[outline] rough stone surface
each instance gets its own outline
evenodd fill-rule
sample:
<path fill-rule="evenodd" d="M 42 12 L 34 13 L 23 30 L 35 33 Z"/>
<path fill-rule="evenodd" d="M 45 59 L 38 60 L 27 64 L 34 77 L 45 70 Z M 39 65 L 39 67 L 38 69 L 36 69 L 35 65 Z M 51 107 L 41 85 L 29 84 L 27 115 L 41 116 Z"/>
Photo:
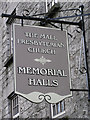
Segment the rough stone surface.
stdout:
<path fill-rule="evenodd" d="M 10 49 L 9 44 L 7 44 L 10 39 L 8 30 L 8 26 L 6 24 L 7 18 L 0 18 L 0 119 L 3 118 L 10 118 L 11 116 L 11 104 L 10 99 L 7 98 L 14 89 L 13 84 L 14 80 L 13 75 L 13 63 L 8 66 L 7 68 L 3 66 L 4 64 L 8 59 L 8 51 L 10 54 Z M 86 74 L 84 73 L 82 74 L 79 70 L 79 64 L 80 66 L 80 70 L 84 71 L 83 70 L 83 67 L 85 67 L 84 50 L 83 45 L 81 53 L 82 52 L 80 57 L 81 41 L 82 33 L 81 29 L 77 26 L 63 25 L 63 30 L 67 30 L 68 34 L 68 39 L 69 49 L 70 63 L 71 83 L 73 89 L 87 89 Z M 90 118 L 90 102 L 88 102 L 88 93 L 86 92 L 85 92 L 76 91 L 72 92 L 72 97 L 66 99 L 65 102 L 65 109 L 66 111 L 63 117 L 76 118 Z M 50 114 L 50 106 L 47 102 L 43 101 L 42 103 L 38 104 L 31 103 L 31 102 L 20 96 L 19 96 L 20 116 L 22 118 L 44 118 L 51 117 Z M 17 15 L 22 15 L 23 9 L 28 9 L 31 15 L 45 12 L 45 3 L 35 3 L 33 2 L 29 3 L 25 2 L 27 3 L 20 2 L 22 3 L 13 3 L 1 2 L 0 5 L 0 15 L 3 11 L 3 13 L 11 13 L 16 7 L 16 11 Z M 89 7 L 90 1 L 89 3 L 85 2 L 84 3 L 74 2 L 61 2 L 60 5 L 61 10 L 63 10 L 73 8 L 79 8 L 80 5 L 84 4 L 84 9 L 86 12 L 87 14 L 90 10 L 90 5 Z M 88 52 L 88 57 L 89 73 L 90 75 L 90 17 L 86 16 L 85 19 L 85 25 L 86 37 Z M 77 12 L 72 10 L 73 11 L 66 11 L 58 13 L 58 16 L 56 17 L 66 16 L 75 15 L 75 13 L 80 14 L 80 13 L 78 10 Z M 37 25 L 39 24 L 39 22 L 33 21 L 24 20 L 24 24 Z M 79 22 L 80 21 L 80 17 L 75 17 L 77 18 L 70 18 L 64 20 L 75 22 Z M 20 23 L 22 22 L 20 20 L 16 20 L 13 22 Z M 54 25 L 56 25 L 60 27 L 60 25 L 56 24 Z M 52 27 L 54 26 L 48 25 L 46 25 Z M 80 65 L 80 59 L 81 58 L 81 63 Z"/>

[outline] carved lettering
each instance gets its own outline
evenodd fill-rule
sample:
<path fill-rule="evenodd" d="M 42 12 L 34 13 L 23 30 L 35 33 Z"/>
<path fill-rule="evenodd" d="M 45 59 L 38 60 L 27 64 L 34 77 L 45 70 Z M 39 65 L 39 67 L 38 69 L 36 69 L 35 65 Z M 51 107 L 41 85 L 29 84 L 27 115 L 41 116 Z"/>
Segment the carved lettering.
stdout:
<path fill-rule="evenodd" d="M 50 47 L 57 48 L 61 48 L 65 47 L 63 43 L 61 42 L 62 43 L 50 42 L 41 41 L 31 40 L 27 40 L 21 39 L 17 39 L 17 43 L 20 44 L 30 45 L 37 46 Z"/>
<path fill-rule="evenodd" d="M 25 37 L 32 38 L 38 38 L 38 34 L 37 33 L 33 33 L 25 32 Z"/>
<path fill-rule="evenodd" d="M 56 50 L 52 49 L 48 49 L 36 48 L 29 47 L 28 49 L 27 47 L 27 51 L 30 53 L 35 53 L 44 54 L 55 55 L 56 54 Z"/>
<path fill-rule="evenodd" d="M 65 70 L 61 70 L 51 69 L 39 68 L 25 67 L 19 67 L 17 68 L 18 70 L 18 74 L 23 74 L 36 75 L 49 76 L 62 77 L 67 77 L 66 72 L 65 74 Z"/>
<path fill-rule="evenodd" d="M 57 37 L 53 35 L 41 34 L 40 37 L 40 39 L 44 39 L 53 40 L 58 40 L 55 38 Z"/>
<path fill-rule="evenodd" d="M 53 87 L 57 87 L 58 85 L 58 81 L 56 80 L 52 80 L 46 79 L 48 80 L 42 79 L 34 79 L 28 78 L 28 85 L 31 86 L 42 86 Z"/>

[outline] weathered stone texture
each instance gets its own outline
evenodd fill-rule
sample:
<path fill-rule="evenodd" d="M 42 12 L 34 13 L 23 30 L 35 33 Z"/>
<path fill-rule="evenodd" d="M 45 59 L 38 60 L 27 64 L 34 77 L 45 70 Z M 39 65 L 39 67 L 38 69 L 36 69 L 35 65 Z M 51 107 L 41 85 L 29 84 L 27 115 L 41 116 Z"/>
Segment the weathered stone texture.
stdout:
<path fill-rule="evenodd" d="M 87 85 L 86 74 L 84 73 L 79 72 L 79 66 L 80 52 L 81 44 L 82 30 L 81 32 L 80 28 L 76 28 L 79 26 L 67 26 L 66 28 L 68 32 L 69 33 L 73 36 L 69 36 L 69 48 L 70 58 L 71 74 L 71 78 L 72 88 L 75 89 L 87 89 Z M 67 116 L 69 116 L 71 118 L 85 118 L 89 117 L 89 113 L 88 113 L 89 111 L 88 110 L 90 102 L 89 104 L 88 99 L 88 94 L 87 92 L 83 92 L 77 91 L 78 92 L 74 91 L 76 92 L 72 92 L 72 97 L 68 99 L 66 99 L 66 112 Z M 63 4 L 62 2 L 62 9 L 66 9 L 71 8 L 69 7 L 70 5 L 72 9 L 73 8 L 79 8 L 80 5 L 82 5 L 82 3 L 73 3 Z M 81 69 L 80 67 L 81 71 L 84 66 L 85 68 L 85 65 L 84 50 L 82 45 L 81 63 L 81 65 L 80 63 Z M 88 19 L 89 18 L 85 17 L 85 23 L 86 37 L 86 41 L 88 41 L 88 36 L 87 38 L 88 31 L 88 27 L 87 22 L 88 24 Z M 79 22 L 80 20 L 80 18 L 68 18 L 67 20 L 75 22 Z M 86 9 L 84 9 L 86 12 L 88 5 L 87 3 L 84 3 L 84 8 Z M 68 12 L 68 16 L 73 15 L 74 13 L 74 11 L 70 11 L 72 12 Z M 65 12 L 64 11 L 63 16 L 67 16 L 67 12 Z M 88 48 L 88 43 L 87 46 Z M 80 14 L 79 12 L 78 14 Z"/>
<path fill-rule="evenodd" d="M 20 109 L 20 117 L 23 118 L 45 118 L 49 116 L 50 116 L 50 110 L 49 112 L 50 105 L 47 103 L 45 101 L 39 104 L 32 103 L 29 101 L 28 101 L 25 99 L 21 97 L 19 97 Z"/>
<path fill-rule="evenodd" d="M 10 40 L 8 31 L 8 27 L 6 26 L 6 22 L 7 18 L 0 18 L 0 64 L 1 65 L 0 68 L 0 117 L 7 118 L 7 117 L 10 118 L 11 116 L 11 107 L 10 109 L 11 104 L 9 99 L 7 98 L 12 90 L 13 93 L 14 88 L 13 84 L 14 80 L 13 75 L 13 63 L 6 68 L 2 67 L 4 65 L 3 63 L 7 60 L 8 56 L 8 52 L 7 52 L 9 49 L 6 42 Z M 77 26 L 63 25 L 63 29 L 68 31 L 68 38 L 69 49 L 70 63 L 71 83 L 73 89 L 87 89 L 86 76 L 86 74 L 84 73 L 82 74 L 79 70 L 79 63 L 81 66 L 81 70 L 85 65 L 84 61 L 84 57 L 83 46 L 82 48 L 81 61 L 81 65 L 80 62 L 80 55 L 81 41 L 82 33 L 81 29 Z M 90 118 L 90 102 L 88 102 L 88 93 L 86 92 L 74 91 L 76 92 L 72 92 L 72 97 L 66 99 L 65 102 L 65 107 L 66 111 L 65 116 L 67 116 L 71 118 Z M 19 97 L 20 113 L 20 117 L 23 118 L 42 118 L 51 117 L 50 114 L 50 105 L 44 101 L 42 103 L 38 104 L 31 103 L 31 102 L 20 96 Z M 22 3 L 24 2 L 18 3 L 2 3 L 4 2 L 0 3 L 0 10 L 5 13 L 11 13 L 14 9 L 16 6 L 16 11 L 17 15 L 22 15 L 23 9 L 28 9 L 30 13 L 30 15 L 34 15 L 40 13 L 44 13 L 45 11 L 45 3 L 31 3 Z M 61 10 L 64 10 L 72 8 L 79 8 L 80 5 L 84 4 L 84 9 L 88 14 L 89 7 L 88 3 L 84 2 L 85 3 L 73 2 L 69 2 L 71 3 L 65 2 L 66 3 L 61 2 L 60 5 Z M 90 36 L 89 38 L 90 29 L 89 31 L 90 26 L 89 21 L 90 23 L 90 17 L 85 17 L 85 22 L 86 38 L 88 50 L 90 47 Z M 57 17 L 75 15 L 76 13 L 79 14 L 81 13 L 78 10 L 77 12 L 72 10 L 73 11 L 66 11 L 59 13 Z M 39 24 L 39 22 L 33 21 L 24 20 L 24 24 L 28 24 L 33 25 Z M 64 20 L 78 22 L 80 21 L 80 17 L 75 18 L 74 16 L 74 18 L 69 18 Z M 88 56 L 89 66 L 90 68 L 90 58 L 89 60 L 90 54 L 90 49 L 88 52 L 89 58 Z M 21 21 L 19 20 L 15 20 L 16 23 L 21 23 Z M 56 24 L 54 25 L 56 25 L 60 27 L 60 25 Z"/>

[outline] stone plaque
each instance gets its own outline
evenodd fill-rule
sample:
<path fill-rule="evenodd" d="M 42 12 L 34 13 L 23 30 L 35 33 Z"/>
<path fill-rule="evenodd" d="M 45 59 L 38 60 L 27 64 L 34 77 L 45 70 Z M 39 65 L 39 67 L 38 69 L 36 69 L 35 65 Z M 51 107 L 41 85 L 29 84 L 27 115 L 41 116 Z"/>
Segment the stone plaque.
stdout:
<path fill-rule="evenodd" d="M 47 102 L 52 103 L 56 103 L 65 98 L 71 96 L 70 87 L 70 82 L 69 63 L 68 50 L 67 35 L 66 37 L 67 32 L 66 31 L 62 31 L 58 29 L 44 27 L 34 26 L 23 26 L 15 24 L 14 25 L 14 68 L 15 88 L 15 92 L 25 97 L 31 101 L 36 103 L 40 103 L 41 102 L 45 99 Z"/>

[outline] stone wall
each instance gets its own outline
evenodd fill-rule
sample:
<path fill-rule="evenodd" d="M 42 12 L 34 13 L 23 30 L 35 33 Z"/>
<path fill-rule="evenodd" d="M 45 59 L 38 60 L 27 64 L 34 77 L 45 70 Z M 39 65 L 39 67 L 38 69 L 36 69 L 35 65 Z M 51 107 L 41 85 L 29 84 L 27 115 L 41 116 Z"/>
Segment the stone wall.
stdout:
<path fill-rule="evenodd" d="M 87 89 L 87 85 L 86 74 L 84 73 L 82 74 L 79 70 L 79 64 L 80 54 L 81 42 L 82 32 L 80 28 L 77 27 L 79 26 L 67 26 L 66 28 L 68 31 L 72 36 L 69 36 L 68 40 L 69 42 L 70 59 L 71 76 L 71 80 L 72 88 L 75 89 Z M 85 92 L 76 91 L 72 92 L 72 97 L 68 99 L 66 99 L 66 112 L 67 116 L 69 116 L 71 118 L 85 118 L 89 117 L 90 111 L 88 111 L 89 105 L 90 103 L 88 101 L 88 93 L 86 92 Z M 79 8 L 79 6 L 83 4 L 84 6 L 84 11 L 87 11 L 84 13 L 87 13 L 88 7 L 88 3 L 84 2 L 86 3 L 74 3 L 62 4 L 62 9 L 75 8 Z M 80 67 L 81 65 L 80 69 L 81 71 L 84 66 L 85 68 L 85 65 L 83 48 L 82 46 L 81 62 Z M 88 16 L 86 16 L 85 19 L 85 23 L 86 37 L 86 41 L 88 41 Z M 76 18 L 71 18 L 67 19 L 67 20 L 75 22 L 79 22 L 80 21 L 80 17 Z M 80 12 L 78 12 L 78 11 L 74 13 L 74 11 L 70 11 L 72 12 L 68 12 L 68 16 L 73 15 L 75 15 L 75 13 L 80 14 Z M 66 16 L 67 16 L 67 13 L 66 12 L 62 13 Z M 88 43 L 87 46 L 88 48 Z"/>
<path fill-rule="evenodd" d="M 9 36 L 8 27 L 6 24 L 7 18 L 0 18 L 0 86 L 3 86 L 1 87 L 0 88 L 0 117 L 3 118 L 10 118 L 11 116 L 11 103 L 9 99 L 7 98 L 12 91 L 13 93 L 14 88 L 13 83 L 13 63 L 12 63 L 7 67 L 5 67 L 3 66 L 5 62 L 9 58 L 8 54 L 9 50 L 8 46 L 7 41 L 10 40 Z M 71 84 L 73 89 L 87 89 L 86 76 L 86 74 L 84 73 L 82 74 L 79 70 L 80 54 L 81 42 L 82 32 L 80 28 L 77 27 L 79 26 L 67 25 L 63 25 L 63 30 L 67 30 L 68 34 L 69 51 L 70 61 L 71 80 Z M 88 102 L 88 93 L 86 92 L 85 92 L 76 91 L 72 92 L 72 97 L 66 99 L 65 101 L 65 105 L 66 113 L 62 117 L 79 118 L 90 118 L 90 102 Z M 51 117 L 50 114 L 50 106 L 47 102 L 43 101 L 42 103 L 38 104 L 31 103 L 31 102 L 20 96 L 19 97 L 20 113 L 20 117 L 23 118 L 44 118 Z M 23 9 L 27 9 L 30 11 L 30 15 L 41 13 L 44 13 L 45 11 L 45 5 L 44 1 L 43 3 L 22 3 L 24 2 L 18 3 L 7 3 L 1 2 L 0 5 L 0 14 L 3 13 L 12 13 L 15 7 L 17 15 L 22 15 Z M 80 5 L 84 4 L 84 9 L 86 12 L 84 13 L 88 13 L 89 9 L 89 4 L 85 2 L 84 3 L 74 2 L 64 2 L 66 3 L 61 2 L 60 5 L 61 10 L 64 10 L 74 8 L 79 8 Z M 89 26 L 89 19 L 90 17 L 86 16 L 85 19 L 85 26 L 86 34 L 87 48 L 89 49 L 90 44 L 89 39 L 89 31 L 90 33 Z M 57 16 L 58 17 L 65 16 L 69 16 L 77 14 L 81 14 L 80 13 L 79 11 L 75 11 L 71 10 L 73 11 L 69 11 L 59 12 Z M 40 25 L 40 22 L 24 20 L 24 24 L 36 25 Z M 81 63 L 81 70 L 84 66 L 84 55 L 83 48 L 82 46 Z M 78 22 L 80 21 L 80 17 L 76 17 L 78 18 L 72 18 L 64 19 L 67 21 Z M 20 23 L 22 22 L 20 20 L 16 20 L 13 22 Z M 55 24 L 55 25 L 60 27 L 61 30 L 60 24 Z M 46 26 L 52 27 L 54 27 L 50 25 L 48 25 Z M 88 54 L 90 56 L 89 51 Z M 90 60 L 88 60 L 89 62 L 90 64 Z"/>
<path fill-rule="evenodd" d="M 1 23 L 1 27 L 0 27 L 2 30 L 0 44 L 1 42 L 1 48 L 0 48 L 2 51 L 0 52 L 1 54 L 2 59 L 0 59 L 1 61 L 2 66 L 1 71 L 2 75 L 0 77 L 1 77 L 1 81 L 0 81 L 2 88 L 0 92 L 1 94 L 0 98 L 2 98 L 1 104 L 0 109 L 1 107 L 1 118 L 11 118 L 11 101 L 8 97 L 14 90 L 14 85 L 13 67 L 13 63 L 11 63 L 7 66 L 8 67 L 4 66 L 7 62 L 10 57 L 10 47 L 7 46 L 10 45 L 10 34 L 8 29 L 9 27 L 9 25 L 6 25 L 7 18 L 1 18 L 1 21 L 4 21 Z M 24 98 L 20 96 L 19 97 L 20 113 L 20 118 L 47 118 L 50 114 L 50 112 L 48 108 L 50 108 L 50 105 L 44 101 L 43 103 L 39 104 L 35 104 L 28 101 Z M 28 4 L 29 3 L 3 3 L 2 1 L 1 6 L 1 8 L 0 8 L 3 12 L 4 13 L 12 13 L 15 8 L 16 8 L 16 11 L 17 15 L 22 15 L 23 11 L 23 9 L 27 9 L 30 10 L 30 15 L 36 14 L 39 13 L 44 12 L 45 8 L 44 3 L 42 3 L 42 5 L 38 3 L 32 3 L 32 2 Z M 24 24 L 28 24 L 32 25 L 37 23 L 39 22 L 33 21 L 26 21 L 28 20 L 24 21 L 23 20 Z M 15 23 L 21 23 L 21 21 L 19 20 L 15 20 Z"/>
<path fill-rule="evenodd" d="M 72 88 L 75 89 L 87 89 L 87 85 L 86 74 L 79 72 L 79 67 L 80 51 L 81 43 L 82 31 L 77 27 L 79 26 L 75 27 L 76 26 L 72 27 L 71 25 L 70 29 L 68 25 L 67 27 L 68 31 L 72 36 L 72 38 L 68 37 L 70 38 L 69 41 L 70 58 L 71 68 L 71 78 Z M 72 93 L 73 95 L 72 97 L 66 100 L 66 105 L 68 105 L 67 108 L 67 115 L 68 115 L 72 118 L 80 118 L 89 117 L 88 112 L 89 112 L 88 110 L 90 102 L 89 104 L 88 99 L 88 94 L 89 93 L 85 92 L 76 91 Z M 70 8 L 79 8 L 79 6 L 83 4 L 81 3 L 75 3 L 71 4 L 72 3 L 68 4 L 64 4 L 63 8 L 69 9 L 67 8 L 71 6 L 73 6 Z M 80 69 L 81 71 L 84 66 L 85 68 L 85 65 L 83 48 L 82 46 L 81 62 L 80 67 L 81 65 Z M 86 16 L 85 19 L 85 23 L 86 37 L 86 41 L 88 41 L 88 16 Z M 88 4 L 85 2 L 84 4 L 83 2 L 84 7 L 84 11 L 87 11 L 84 13 L 87 13 L 88 8 Z M 75 22 L 76 21 L 80 21 L 80 18 L 72 18 L 68 19 Z M 73 14 L 73 10 L 71 14 L 71 15 Z M 87 46 L 88 48 L 88 43 Z M 79 12 L 78 14 L 80 14 Z"/>
<path fill-rule="evenodd" d="M 1 115 L 0 120 L 2 116 L 2 36 L 1 38 L 2 34 L 2 30 L 1 32 L 2 26 L 2 19 L 0 19 L 0 117 Z M 1 13 L 0 12 L 0 14 L 1 14 Z"/>

